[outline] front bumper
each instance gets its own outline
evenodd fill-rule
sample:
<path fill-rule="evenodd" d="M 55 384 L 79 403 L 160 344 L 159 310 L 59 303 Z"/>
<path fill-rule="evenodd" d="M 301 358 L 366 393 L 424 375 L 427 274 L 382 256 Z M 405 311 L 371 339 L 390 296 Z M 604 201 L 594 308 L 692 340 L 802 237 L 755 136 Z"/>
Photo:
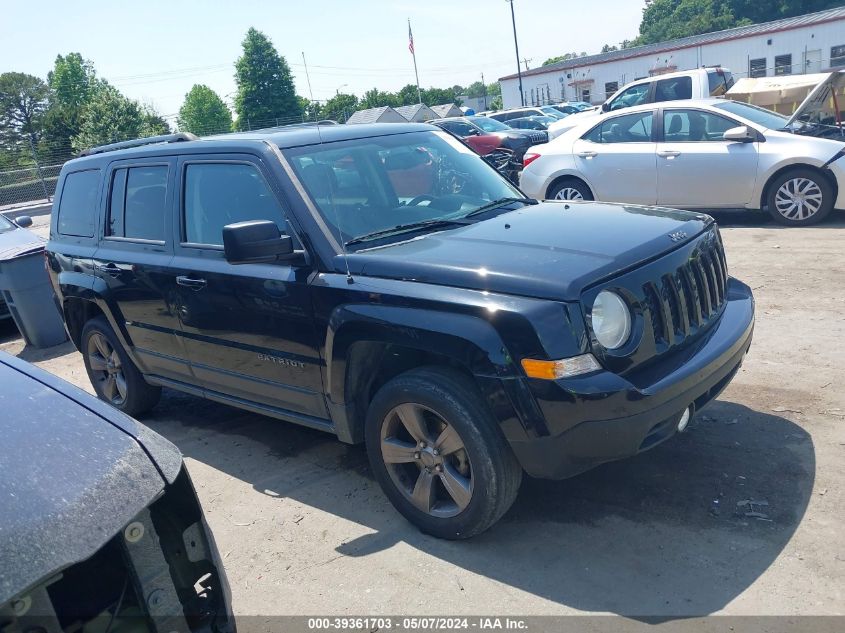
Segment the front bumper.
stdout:
<path fill-rule="evenodd" d="M 602 463 L 630 456 L 651 448 L 675 434 L 680 416 L 690 406 L 697 412 L 724 389 L 738 370 L 751 344 L 754 321 L 754 301 L 749 287 L 734 279 L 729 279 L 728 298 L 723 315 L 707 334 L 691 348 L 681 352 L 683 361 L 669 366 L 664 373 L 661 366 L 650 367 L 648 384 L 605 371 L 574 378 L 555 381 L 530 380 L 529 385 L 535 402 L 521 410 L 536 410 L 545 424 L 533 426 L 540 431 L 528 440 L 511 440 L 510 445 L 525 471 L 531 476 L 549 479 L 563 479 L 577 474 Z"/>

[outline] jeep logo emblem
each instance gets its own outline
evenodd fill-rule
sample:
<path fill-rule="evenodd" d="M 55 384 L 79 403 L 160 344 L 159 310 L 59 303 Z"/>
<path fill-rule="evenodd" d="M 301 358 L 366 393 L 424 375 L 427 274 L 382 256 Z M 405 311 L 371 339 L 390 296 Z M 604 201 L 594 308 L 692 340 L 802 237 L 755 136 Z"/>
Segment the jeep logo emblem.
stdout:
<path fill-rule="evenodd" d="M 687 233 L 682 231 L 676 231 L 668 235 L 670 239 L 674 242 L 678 242 L 683 240 L 687 237 Z"/>

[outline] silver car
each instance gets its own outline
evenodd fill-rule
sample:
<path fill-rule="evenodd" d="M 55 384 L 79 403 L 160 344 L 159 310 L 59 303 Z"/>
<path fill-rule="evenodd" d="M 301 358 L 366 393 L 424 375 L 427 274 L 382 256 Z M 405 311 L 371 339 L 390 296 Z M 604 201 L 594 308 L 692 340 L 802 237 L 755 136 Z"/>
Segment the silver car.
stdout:
<path fill-rule="evenodd" d="M 537 198 L 572 200 L 588 199 L 694 209 L 767 209 L 774 219 L 786 225 L 806 225 L 823 220 L 834 208 L 845 208 L 845 139 L 840 128 L 805 112 L 791 118 L 741 102 L 713 98 L 678 102 L 656 103 L 633 107 L 579 125 L 546 144 L 533 147 L 526 153 L 520 186 L 527 195 Z"/>

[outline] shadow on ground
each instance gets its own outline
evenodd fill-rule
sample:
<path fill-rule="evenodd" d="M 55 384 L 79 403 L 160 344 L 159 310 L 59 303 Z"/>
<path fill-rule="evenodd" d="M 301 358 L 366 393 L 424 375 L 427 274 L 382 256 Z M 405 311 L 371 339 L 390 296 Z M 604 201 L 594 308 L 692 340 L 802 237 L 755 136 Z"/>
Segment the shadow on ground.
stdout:
<path fill-rule="evenodd" d="M 709 210 L 705 212 L 715 218 L 720 227 L 746 228 L 764 227 L 768 229 L 800 231 L 800 228 L 786 226 L 775 222 L 767 212 L 740 210 Z M 814 224 L 809 228 L 842 229 L 845 225 L 845 210 L 834 210 L 828 218 L 818 224 Z"/>
<path fill-rule="evenodd" d="M 798 526 L 809 502 L 815 471 L 815 452 L 810 436 L 793 422 L 730 402 L 715 402 L 699 416 L 688 431 L 643 455 L 604 466 L 562 483 L 527 479 L 511 512 L 489 532 L 470 541 L 448 542 L 421 535 L 394 511 L 371 478 L 363 448 L 345 446 L 324 434 L 171 392 L 145 422 L 177 444 L 186 455 L 251 484 L 261 494 L 289 498 L 369 527 L 374 533 L 336 546 L 340 554 L 362 558 L 402 541 L 464 569 L 577 610 L 669 618 L 708 614 L 723 608 L 747 588 L 774 562 Z M 763 503 L 751 506 L 741 504 L 749 499 Z M 766 516 L 744 516 L 751 509 Z"/>

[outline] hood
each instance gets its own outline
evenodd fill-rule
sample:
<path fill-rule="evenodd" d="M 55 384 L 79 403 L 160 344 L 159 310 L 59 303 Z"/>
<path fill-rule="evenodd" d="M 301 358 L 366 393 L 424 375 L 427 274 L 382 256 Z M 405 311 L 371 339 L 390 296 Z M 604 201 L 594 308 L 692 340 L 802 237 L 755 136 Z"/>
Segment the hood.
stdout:
<path fill-rule="evenodd" d="M 701 233 L 713 221 L 709 216 L 668 209 L 590 202 L 546 202 L 501 214 L 491 219 L 410 239 L 406 241 L 356 252 L 347 257 L 352 274 L 405 280 L 556 300 L 577 301 L 585 288 L 604 279 L 612 277 L 674 249 Z M 343 262 L 339 257 L 338 270 L 342 270 Z"/>
<path fill-rule="evenodd" d="M 834 94 L 839 95 L 838 99 L 845 100 L 845 71 L 836 71 L 830 73 L 812 89 L 806 98 L 796 110 L 785 127 L 791 128 L 795 124 L 799 125 L 804 122 L 816 123 L 829 125 L 835 123 L 836 113 L 832 105 L 837 101 L 832 98 Z"/>
<path fill-rule="evenodd" d="M 600 117 L 603 113 L 600 107 L 572 114 L 559 121 L 557 121 L 549 125 L 548 132 L 550 140 L 557 137 L 580 124 Z"/>
<path fill-rule="evenodd" d="M 532 140 L 533 135 L 536 135 L 539 131 L 542 135 L 543 131 L 533 130 L 511 129 L 512 130 L 492 132 L 492 133 L 500 138 L 508 138 L 516 140 L 522 140 L 524 139 L 528 141 Z"/>
<path fill-rule="evenodd" d="M 30 231 L 16 227 L 10 230 L 0 231 L 0 260 L 9 259 L 43 249 L 46 242 L 41 238 Z"/>
<path fill-rule="evenodd" d="M 0 353 L 0 435 L 4 439 L 0 451 L 0 605 L 68 566 L 90 557 L 158 496 L 167 482 L 173 482 L 181 467 L 181 456 L 174 445 L 123 414 L 59 379 L 20 360 Z"/>

